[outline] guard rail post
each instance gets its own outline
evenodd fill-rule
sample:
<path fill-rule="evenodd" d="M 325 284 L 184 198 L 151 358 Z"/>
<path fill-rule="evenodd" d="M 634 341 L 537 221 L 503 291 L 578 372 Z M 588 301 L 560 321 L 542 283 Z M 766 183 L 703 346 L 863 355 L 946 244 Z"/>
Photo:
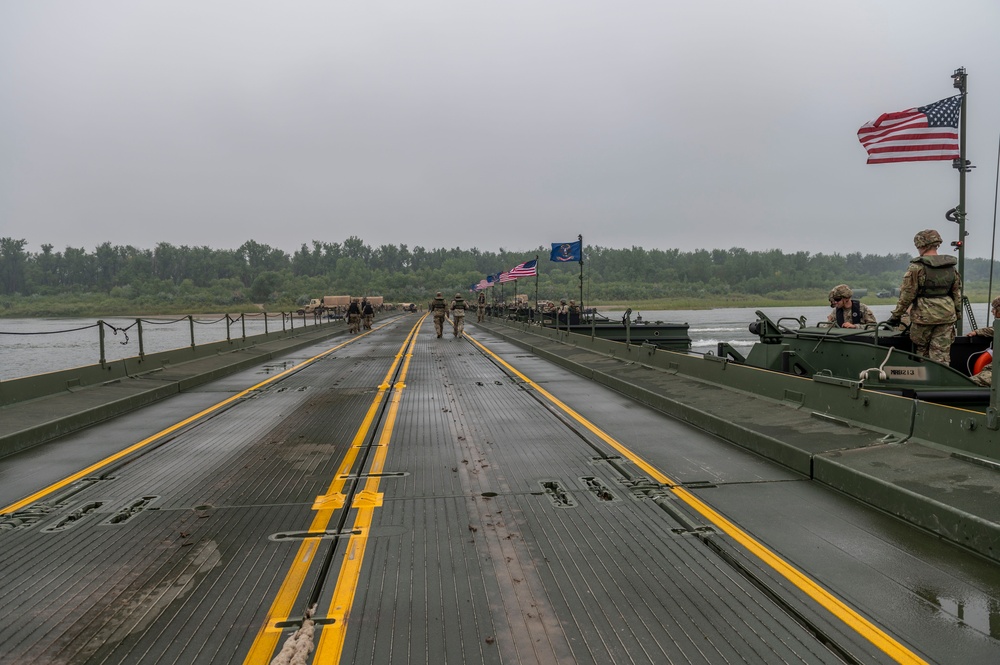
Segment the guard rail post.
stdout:
<path fill-rule="evenodd" d="M 98 320 L 99 338 L 99 343 L 100 363 L 103 367 L 106 363 L 105 344 L 105 333 L 104 329 L 105 323 L 103 320 Z"/>
<path fill-rule="evenodd" d="M 231 344 L 231 319 L 228 313 L 225 315 L 226 327 L 226 341 Z"/>
<path fill-rule="evenodd" d="M 247 315 L 243 311 L 240 316 L 241 326 L 241 339 L 245 342 L 246 338 L 245 321 L 245 316 Z"/>
<path fill-rule="evenodd" d="M 191 349 L 195 348 L 195 339 L 194 328 L 193 315 L 188 315 L 191 339 Z"/>
<path fill-rule="evenodd" d="M 144 358 L 144 347 L 142 329 L 142 323 L 141 319 L 137 318 L 136 322 L 138 338 L 139 352 L 139 358 L 142 359 Z"/>

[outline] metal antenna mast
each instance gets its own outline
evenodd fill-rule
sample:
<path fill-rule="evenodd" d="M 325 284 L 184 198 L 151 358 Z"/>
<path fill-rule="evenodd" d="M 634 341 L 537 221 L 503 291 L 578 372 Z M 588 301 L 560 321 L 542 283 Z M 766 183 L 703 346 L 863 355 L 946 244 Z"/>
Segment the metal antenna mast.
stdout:
<path fill-rule="evenodd" d="M 966 228 L 966 174 L 974 167 L 966 157 L 967 97 L 967 73 L 964 67 L 959 67 L 952 75 L 953 85 L 961 94 L 960 126 L 959 130 L 960 154 L 958 158 L 953 161 L 953 168 L 958 169 L 960 178 L 959 185 L 959 205 L 946 213 L 946 218 L 950 221 L 957 222 L 959 226 L 958 240 L 951 243 L 958 253 L 958 271 L 963 280 L 962 301 L 971 315 L 971 309 L 964 295 L 965 264 L 964 242 L 967 235 Z M 958 336 L 963 333 L 963 320 L 961 316 L 956 323 Z"/>

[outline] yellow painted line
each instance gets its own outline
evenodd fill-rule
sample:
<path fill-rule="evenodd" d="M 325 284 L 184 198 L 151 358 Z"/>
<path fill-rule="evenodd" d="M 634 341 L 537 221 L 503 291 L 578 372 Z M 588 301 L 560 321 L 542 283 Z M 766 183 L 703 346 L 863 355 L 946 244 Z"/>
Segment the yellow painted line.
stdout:
<path fill-rule="evenodd" d="M 11 513 L 31 504 L 59 490 L 76 481 L 89 476 L 120 459 L 182 428 L 263 387 L 305 367 L 353 342 L 362 337 L 379 329 L 375 329 L 354 337 L 273 376 L 218 403 L 194 415 L 164 429 L 100 461 L 54 483 L 43 489 L 1 509 L 0 515 Z"/>
<path fill-rule="evenodd" d="M 289 619 L 322 538 L 315 537 L 304 539 L 270 607 L 267 615 L 244 661 L 244 665 L 265 665 L 271 661 L 283 631 L 275 625 Z M 385 395 L 390 387 L 389 381 L 404 358 L 407 347 L 411 346 L 419 327 L 426 318 L 426 314 L 416 322 L 394 358 L 371 404 L 326 492 L 315 500 L 313 507 L 316 512 L 308 529 L 309 533 L 326 531 L 337 507 L 342 506 L 345 498 L 343 490 L 358 455 L 371 429 Z M 352 535 L 349 541 L 348 551 L 351 543 L 358 536 Z"/>
<path fill-rule="evenodd" d="M 631 461 L 658 482 L 669 486 L 672 492 L 717 527 L 739 543 L 760 560 L 794 585 L 860 635 L 897 662 L 913 665 L 927 665 L 925 661 L 834 595 L 734 524 L 622 444 L 616 440 L 470 336 L 465 335 L 471 342 L 599 438 Z"/>
<path fill-rule="evenodd" d="M 382 505 L 382 493 L 378 492 L 380 481 L 378 476 L 368 476 L 363 490 L 359 492 L 354 506 L 357 511 L 351 532 L 356 532 L 349 538 L 326 617 L 335 621 L 320 626 L 320 636 L 312 663 L 339 663 L 342 655 L 352 607 L 356 594 L 368 538 L 375 509 Z M 386 419 L 369 470 L 370 475 L 383 472 L 391 437 L 398 413 L 400 402 L 416 339 L 415 334 L 411 341 L 402 370 L 390 403 Z"/>

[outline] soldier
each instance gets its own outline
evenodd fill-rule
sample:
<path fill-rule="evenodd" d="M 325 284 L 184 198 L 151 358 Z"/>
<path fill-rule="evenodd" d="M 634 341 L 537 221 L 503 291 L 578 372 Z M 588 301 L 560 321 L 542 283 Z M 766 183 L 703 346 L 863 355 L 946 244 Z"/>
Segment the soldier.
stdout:
<path fill-rule="evenodd" d="M 485 312 L 486 304 L 486 296 L 484 291 L 479 291 L 477 297 L 477 323 L 481 323 L 483 321 Z"/>
<path fill-rule="evenodd" d="M 446 315 L 447 305 L 443 297 L 442 292 L 439 291 L 429 306 L 429 310 L 433 316 L 433 320 L 437 338 L 442 338 L 444 321 Z"/>
<path fill-rule="evenodd" d="M 902 280 L 899 300 L 889 319 L 890 325 L 897 326 L 909 306 L 911 321 L 909 336 L 915 347 L 914 352 L 945 364 L 950 364 L 950 349 L 955 333 L 955 323 L 961 315 L 961 300 L 962 282 L 956 268 L 957 260 L 954 256 L 940 255 L 936 252 L 942 241 L 940 234 L 935 230 L 928 229 L 917 233 L 913 240 L 920 256 L 911 260 L 910 265 Z"/>
<path fill-rule="evenodd" d="M 367 330 L 371 330 L 374 316 L 374 309 L 371 303 L 365 299 L 363 299 L 361 310 L 364 328 Z"/>
<path fill-rule="evenodd" d="M 992 360 L 978 373 L 971 377 L 977 385 L 989 387 L 991 385 L 992 371 Z M 994 337 L 994 326 L 987 326 L 987 327 L 975 329 L 967 334 L 967 336 L 982 336 L 992 338 Z M 992 315 L 993 320 L 1000 317 L 1000 296 L 991 301 Z M 987 351 L 992 359 L 992 348 Z"/>
<path fill-rule="evenodd" d="M 557 324 L 568 324 L 569 320 L 569 310 L 566 299 L 561 299 L 559 307 L 557 309 Z"/>
<path fill-rule="evenodd" d="M 828 316 L 828 322 L 838 327 L 849 328 L 857 328 L 877 323 L 876 317 L 867 306 L 859 301 L 853 299 L 853 291 L 845 284 L 841 284 L 834 287 L 829 294 L 830 307 L 835 309 Z"/>
<path fill-rule="evenodd" d="M 347 311 L 348 318 L 349 330 L 352 333 L 356 333 L 360 332 L 360 325 L 361 309 L 357 298 L 352 298 Z"/>
<path fill-rule="evenodd" d="M 455 297 L 450 306 L 453 326 L 454 337 L 460 337 L 464 331 L 464 318 L 467 307 L 466 303 L 461 293 L 456 293 Z"/>
<path fill-rule="evenodd" d="M 568 323 L 575 325 L 580 323 L 580 307 L 571 299 L 567 308 L 568 319 Z"/>

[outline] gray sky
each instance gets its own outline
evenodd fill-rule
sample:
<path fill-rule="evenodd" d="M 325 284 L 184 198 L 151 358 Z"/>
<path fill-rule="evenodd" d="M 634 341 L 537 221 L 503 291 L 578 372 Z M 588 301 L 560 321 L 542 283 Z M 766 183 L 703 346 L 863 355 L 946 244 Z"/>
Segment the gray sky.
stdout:
<path fill-rule="evenodd" d="M 939 228 L 947 243 L 957 237 L 957 226 L 942 217 L 958 200 L 958 177 L 949 162 L 867 165 L 857 128 L 883 113 L 919 106 L 953 95 L 951 73 L 963 65 L 969 71 L 968 156 L 977 167 L 968 178 L 969 256 L 990 256 L 1000 117 L 1000 1 L 842 0 L 831 2 L 792 0 L 578 0 L 262 1 L 244 0 L 90 1 L 0 0 L 0 235 L 26 239 L 31 252 L 45 243 L 92 249 L 102 242 L 152 248 L 157 242 L 233 249 L 249 238 L 290 252 L 313 240 L 337 242 L 355 234 L 369 244 L 521 250 L 577 238 L 605 247 L 781 249 L 785 251 L 889 253 L 912 252 L 912 236 L 920 228 Z"/>

